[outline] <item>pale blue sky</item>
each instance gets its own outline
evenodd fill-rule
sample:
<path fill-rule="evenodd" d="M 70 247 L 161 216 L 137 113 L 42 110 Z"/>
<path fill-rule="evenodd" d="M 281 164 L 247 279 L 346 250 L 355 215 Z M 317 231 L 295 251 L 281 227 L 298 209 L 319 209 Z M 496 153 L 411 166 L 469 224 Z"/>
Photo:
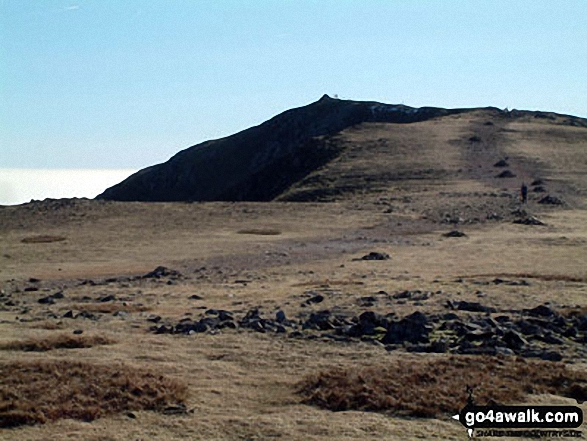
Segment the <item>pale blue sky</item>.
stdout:
<path fill-rule="evenodd" d="M 177 151 L 202 141 L 227 135 L 262 122 L 281 111 L 317 100 L 324 93 L 357 100 L 371 100 L 415 106 L 464 107 L 489 106 L 547 110 L 587 117 L 587 1 L 583 0 L 290 0 L 70 0 L 0 0 L 0 168 L 138 168 L 165 161 Z"/>

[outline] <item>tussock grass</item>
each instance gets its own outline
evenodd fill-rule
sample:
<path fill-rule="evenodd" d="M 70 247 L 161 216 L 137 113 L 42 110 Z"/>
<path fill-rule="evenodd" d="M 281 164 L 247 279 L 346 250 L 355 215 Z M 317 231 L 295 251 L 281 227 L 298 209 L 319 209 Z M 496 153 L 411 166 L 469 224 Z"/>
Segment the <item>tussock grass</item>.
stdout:
<path fill-rule="evenodd" d="M 61 236 L 45 235 L 34 235 L 36 236 L 31 236 L 23 238 L 21 241 L 23 243 L 49 243 L 62 241 L 66 240 L 66 237 Z"/>
<path fill-rule="evenodd" d="M 160 411 L 171 405 L 180 404 L 186 399 L 187 387 L 181 383 L 156 374 L 121 366 L 104 366 L 78 362 L 37 360 L 30 362 L 0 363 L 0 424 L 3 428 L 42 423 L 68 418 L 89 421 L 108 415 L 120 412 L 144 410 Z"/>
<path fill-rule="evenodd" d="M 358 369 L 332 369 L 305 378 L 300 385 L 299 392 L 306 403 L 334 411 L 358 410 L 379 412 L 396 415 L 431 418 L 458 412 L 467 401 L 466 386 L 473 386 L 475 403 L 483 405 L 488 403 L 513 404 L 521 403 L 528 394 L 550 393 L 583 401 L 587 398 L 587 373 L 570 371 L 562 364 L 530 361 L 520 358 L 453 357 L 427 363 L 375 366 Z"/>
<path fill-rule="evenodd" d="M 65 326 L 62 322 L 57 322 L 49 320 L 45 320 L 31 324 L 31 328 L 35 329 L 52 330 L 62 330 L 66 327 Z"/>
<path fill-rule="evenodd" d="M 64 349 L 87 348 L 100 345 L 106 345 L 115 343 L 115 341 L 109 338 L 101 336 L 81 336 L 62 334 L 63 335 L 53 336 L 46 338 L 33 339 L 14 341 L 6 343 L 0 345 L 0 350 L 28 351 L 41 352 L 49 351 L 55 349 Z"/>
<path fill-rule="evenodd" d="M 275 229 L 263 228 L 252 228 L 250 229 L 245 229 L 237 231 L 237 234 L 260 235 L 278 235 L 282 234 L 281 231 Z"/>

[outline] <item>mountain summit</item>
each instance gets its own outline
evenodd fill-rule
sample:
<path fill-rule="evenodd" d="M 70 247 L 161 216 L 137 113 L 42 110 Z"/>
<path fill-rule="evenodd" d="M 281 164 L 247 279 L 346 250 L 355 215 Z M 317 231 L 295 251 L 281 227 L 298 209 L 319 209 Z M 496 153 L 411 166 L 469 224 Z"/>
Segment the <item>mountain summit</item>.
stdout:
<path fill-rule="evenodd" d="M 374 102 L 363 102 L 336 99 L 324 94 L 318 101 L 303 107 L 288 110 L 261 124 L 231 136 L 195 145 L 178 153 L 166 162 L 143 169 L 99 195 L 98 199 L 129 201 L 266 201 L 276 198 L 295 183 L 337 156 L 340 151 L 339 147 L 328 141 L 329 137 L 350 127 L 369 122 L 394 123 L 401 124 L 422 121 L 463 111 L 428 107 L 414 108 L 402 105 L 391 105 Z"/>

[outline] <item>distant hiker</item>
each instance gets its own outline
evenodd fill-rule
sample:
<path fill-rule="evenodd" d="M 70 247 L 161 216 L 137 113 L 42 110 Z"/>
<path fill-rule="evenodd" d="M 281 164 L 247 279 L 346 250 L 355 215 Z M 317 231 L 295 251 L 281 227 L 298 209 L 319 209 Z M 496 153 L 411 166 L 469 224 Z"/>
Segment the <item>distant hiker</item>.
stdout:
<path fill-rule="evenodd" d="M 525 183 L 522 183 L 521 190 L 521 197 L 522 203 L 526 203 L 527 202 L 527 198 L 528 188 Z"/>

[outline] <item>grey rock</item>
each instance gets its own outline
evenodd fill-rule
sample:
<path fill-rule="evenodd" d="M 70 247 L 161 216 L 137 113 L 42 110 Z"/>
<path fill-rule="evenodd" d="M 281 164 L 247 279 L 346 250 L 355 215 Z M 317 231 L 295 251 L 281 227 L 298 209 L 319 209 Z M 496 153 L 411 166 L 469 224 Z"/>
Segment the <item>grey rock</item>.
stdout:
<path fill-rule="evenodd" d="M 555 196 L 547 195 L 539 200 L 538 202 L 539 204 L 552 205 L 563 205 L 566 203 L 560 198 Z"/>
<path fill-rule="evenodd" d="M 362 257 L 361 260 L 386 260 L 390 259 L 390 257 L 387 253 L 381 252 L 370 252 L 370 253 Z"/>
<path fill-rule="evenodd" d="M 287 320 L 286 315 L 283 310 L 280 310 L 276 312 L 276 320 L 278 323 L 282 323 Z"/>
<path fill-rule="evenodd" d="M 502 337 L 502 341 L 507 345 L 507 347 L 513 350 L 519 350 L 523 347 L 529 343 L 516 332 L 511 330 L 505 333 Z"/>
<path fill-rule="evenodd" d="M 456 238 L 467 237 L 467 235 L 463 232 L 457 230 L 453 230 L 449 232 L 442 235 L 445 237 L 450 238 Z"/>
<path fill-rule="evenodd" d="M 48 305 L 56 303 L 52 296 L 45 296 L 47 297 L 40 298 L 38 301 L 38 303 L 43 304 L 48 304 Z"/>

